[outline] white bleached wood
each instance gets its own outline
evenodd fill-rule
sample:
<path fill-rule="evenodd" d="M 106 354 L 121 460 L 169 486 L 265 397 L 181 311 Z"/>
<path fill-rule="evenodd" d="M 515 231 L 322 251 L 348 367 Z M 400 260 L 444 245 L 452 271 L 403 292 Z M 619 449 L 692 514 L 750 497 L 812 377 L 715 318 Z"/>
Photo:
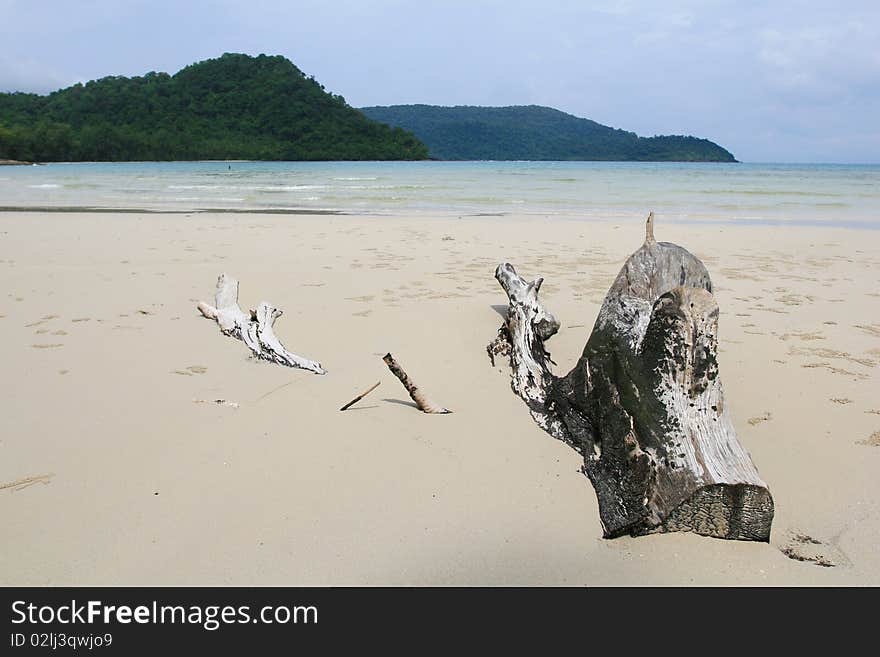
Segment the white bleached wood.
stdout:
<path fill-rule="evenodd" d="M 282 311 L 265 301 L 261 302 L 255 310 L 245 313 L 238 304 L 239 282 L 235 279 L 222 272 L 217 281 L 214 307 L 202 301 L 196 307 L 205 318 L 215 320 L 223 334 L 242 340 L 256 357 L 285 366 L 304 369 L 319 374 L 327 373 L 318 362 L 301 357 L 288 351 L 274 333 L 273 326 L 276 319 L 282 315 Z"/>

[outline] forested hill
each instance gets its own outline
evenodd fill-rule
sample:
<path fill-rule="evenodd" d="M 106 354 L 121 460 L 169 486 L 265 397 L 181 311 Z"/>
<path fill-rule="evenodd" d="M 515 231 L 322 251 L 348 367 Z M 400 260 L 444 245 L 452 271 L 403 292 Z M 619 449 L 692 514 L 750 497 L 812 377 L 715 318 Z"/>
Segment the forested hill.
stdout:
<path fill-rule="evenodd" d="M 342 96 L 327 93 L 314 78 L 305 76 L 293 63 L 280 56 L 230 54 L 191 65 L 174 74 L 150 72 L 142 77 L 108 77 L 60 90 L 45 96 L 20 93 L 0 93 L 0 158 L 36 161 L 101 161 L 231 159 L 289 160 L 381 160 L 426 159 L 428 150 L 412 134 L 371 120 L 347 104 Z"/>
<path fill-rule="evenodd" d="M 428 147 L 431 157 L 446 160 L 591 160 L 614 161 L 696 161 L 735 162 L 733 155 L 713 142 L 689 136 L 670 136 L 640 137 L 634 133 L 612 128 L 550 108 L 538 106 L 476 107 L 468 106 L 446 107 L 423 105 L 398 105 L 385 107 L 366 107 L 360 109 L 370 118 L 411 131 Z"/>

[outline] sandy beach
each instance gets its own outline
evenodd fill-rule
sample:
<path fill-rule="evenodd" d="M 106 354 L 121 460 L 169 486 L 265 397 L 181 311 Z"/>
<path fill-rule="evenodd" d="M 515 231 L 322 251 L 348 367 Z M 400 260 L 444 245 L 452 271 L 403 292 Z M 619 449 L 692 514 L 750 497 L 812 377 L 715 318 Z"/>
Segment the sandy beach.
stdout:
<path fill-rule="evenodd" d="M 770 544 L 726 541 L 685 534 L 603 540 L 594 492 L 574 451 L 540 431 L 511 389 L 503 362 L 492 368 L 484 349 L 502 321 L 496 307 L 507 302 L 492 273 L 499 262 L 510 261 L 525 277 L 545 276 L 542 297 L 563 325 L 548 345 L 561 372 L 570 370 L 586 341 L 605 293 L 624 261 L 642 243 L 642 224 L 535 217 L 407 217 L 291 215 L 0 212 L 0 400 L 0 510 L 6 539 L 0 554 L 0 585 L 641 585 L 880 585 L 880 505 L 877 480 L 880 453 L 880 232 L 868 230 L 756 225 L 657 223 L 657 238 L 681 244 L 702 258 L 713 277 L 720 309 L 720 372 L 738 436 L 774 495 L 776 512 Z M 274 328 L 289 350 L 323 363 L 326 377 L 251 360 L 244 344 L 224 336 L 195 310 L 198 300 L 211 301 L 221 271 L 240 279 L 242 308 L 268 299 L 285 312 Z M 389 350 L 429 394 L 455 413 L 432 416 L 418 412 L 380 358 Z M 345 413 L 338 408 L 378 380 L 382 386 Z"/>

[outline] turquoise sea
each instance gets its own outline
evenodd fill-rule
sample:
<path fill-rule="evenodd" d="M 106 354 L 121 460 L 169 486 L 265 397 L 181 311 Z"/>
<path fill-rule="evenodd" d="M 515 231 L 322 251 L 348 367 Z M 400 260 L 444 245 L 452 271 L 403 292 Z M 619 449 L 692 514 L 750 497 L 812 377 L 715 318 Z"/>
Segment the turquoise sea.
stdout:
<path fill-rule="evenodd" d="M 233 162 L 66 163 L 0 167 L 0 209 L 83 208 L 184 212 L 207 210 L 279 212 L 331 212 L 384 215 L 534 215 L 606 220 L 645 216 L 650 209 L 666 221 L 791 223 L 880 228 L 880 165 L 550 162 Z"/>

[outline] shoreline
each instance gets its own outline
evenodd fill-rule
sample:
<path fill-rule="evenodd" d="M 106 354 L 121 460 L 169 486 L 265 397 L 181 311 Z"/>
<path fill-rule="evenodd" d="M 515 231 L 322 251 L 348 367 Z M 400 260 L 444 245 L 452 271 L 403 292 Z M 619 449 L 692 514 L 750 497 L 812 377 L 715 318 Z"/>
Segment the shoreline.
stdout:
<path fill-rule="evenodd" d="M 209 208 L 173 209 L 72 206 L 0 206 L 0 213 L 45 214 L 61 213 L 68 214 L 138 214 L 161 215 L 212 215 L 216 214 L 318 216 L 365 216 L 417 220 L 453 220 L 465 218 L 504 218 L 512 220 L 527 220 L 542 219 L 556 221 L 571 221 L 596 224 L 634 221 L 634 216 L 605 217 L 579 216 L 574 212 L 551 212 L 536 210 L 531 212 L 515 211 L 485 212 L 433 211 L 417 213 L 400 211 L 392 212 L 369 212 L 354 210 L 298 208 Z M 811 219 L 734 218 L 705 217 L 683 219 L 655 213 L 663 223 L 687 226 L 713 225 L 722 226 L 782 227 L 821 228 L 874 231 L 880 229 L 880 220 Z"/>

